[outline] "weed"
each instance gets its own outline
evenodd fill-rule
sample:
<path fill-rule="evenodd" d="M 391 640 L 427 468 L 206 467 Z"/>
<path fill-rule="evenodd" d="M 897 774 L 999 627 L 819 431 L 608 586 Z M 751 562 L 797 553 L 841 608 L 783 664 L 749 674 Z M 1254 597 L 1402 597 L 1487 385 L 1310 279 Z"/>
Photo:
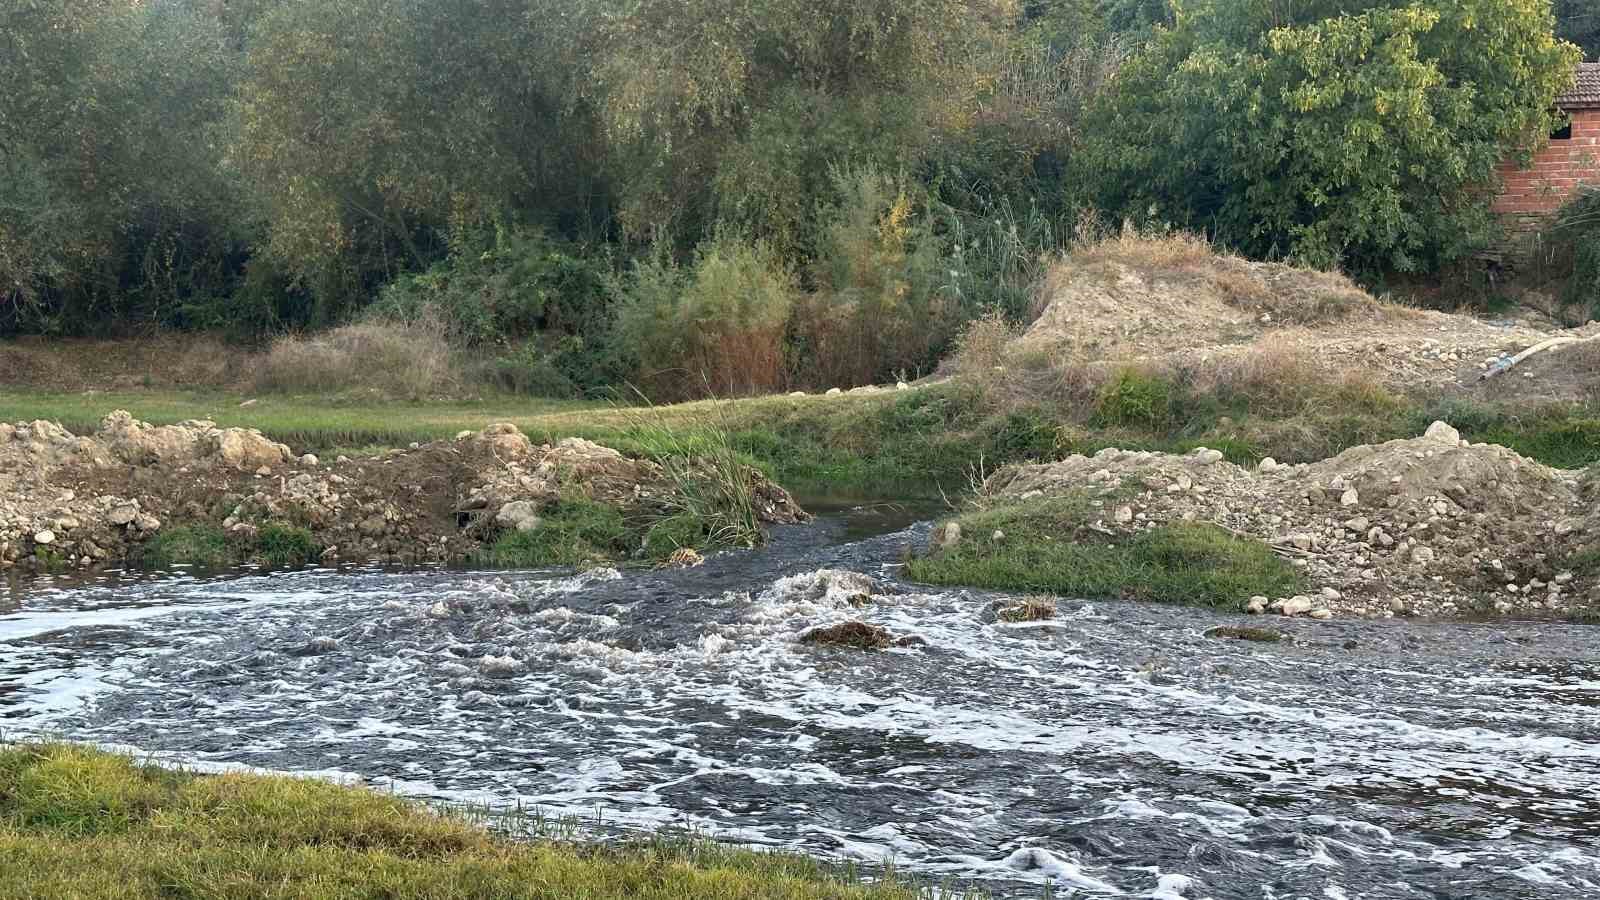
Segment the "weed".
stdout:
<path fill-rule="evenodd" d="M 1271 629 L 1243 626 L 1220 626 L 1209 629 L 1204 633 L 1204 637 L 1238 640 L 1263 643 L 1276 643 L 1284 640 L 1284 635 L 1280 632 Z"/>
<path fill-rule="evenodd" d="M 995 615 L 1000 621 L 1016 623 L 1023 622 L 1043 621 L 1053 619 L 1057 613 L 1057 603 L 1054 598 L 1046 596 L 1029 596 L 999 609 Z"/>
<path fill-rule="evenodd" d="M 1095 413 L 1095 423 L 1104 426 L 1163 428 L 1171 421 L 1173 402 L 1173 384 L 1162 377 L 1133 369 L 1125 369 L 1102 390 Z"/>

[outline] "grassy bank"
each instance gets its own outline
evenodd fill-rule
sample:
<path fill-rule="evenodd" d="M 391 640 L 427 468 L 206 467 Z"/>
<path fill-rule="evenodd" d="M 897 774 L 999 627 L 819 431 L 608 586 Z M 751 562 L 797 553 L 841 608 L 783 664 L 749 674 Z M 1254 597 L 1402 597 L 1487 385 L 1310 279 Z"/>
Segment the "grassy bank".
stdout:
<path fill-rule="evenodd" d="M 1265 545 L 1206 524 L 1176 523 L 1129 535 L 1109 535 L 1088 527 L 1096 516 L 1086 500 L 1060 499 L 994 507 L 956 517 L 962 537 L 954 546 L 908 562 L 905 575 L 912 580 L 932 584 L 967 586 L 1022 592 L 1042 592 L 1074 597 L 1127 599 L 1204 605 L 1241 611 L 1249 598 L 1256 595 L 1275 597 L 1293 594 L 1301 587 L 1299 575 Z"/>
<path fill-rule="evenodd" d="M 511 843 L 459 818 L 438 814 L 377 793 L 308 780 L 250 775 L 197 776 L 135 763 L 124 757 L 64 745 L 23 745 L 0 749 L 0 897 L 32 898 L 413 898 L 648 898 L 682 900 L 747 898 L 911 900 L 922 895 L 903 884 L 862 885 L 806 857 L 746 852 L 703 842 L 658 840 L 605 848 L 551 842 Z"/>
<path fill-rule="evenodd" d="M 1576 469 L 1600 461 L 1600 407 L 1592 403 L 1532 409 L 1403 397 L 1368 386 L 1274 383 L 1271 398 L 1254 389 L 1204 387 L 1128 371 L 1082 389 L 1007 390 L 958 380 L 904 392 L 705 401 L 650 408 L 513 399 L 434 403 L 365 402 L 269 396 L 241 408 L 241 396 L 166 392 L 85 394 L 11 393 L 0 395 L 0 421 L 51 418 L 76 431 L 91 430 L 106 412 L 119 407 L 155 424 L 207 417 L 224 426 L 253 426 L 303 452 L 336 453 L 440 439 L 496 421 L 511 421 L 537 440 L 583 437 L 656 459 L 724 431 L 737 451 L 788 488 L 803 493 L 911 497 L 960 496 L 987 473 L 1008 462 L 1050 460 L 1111 447 L 1186 452 L 1202 444 L 1222 451 L 1233 462 L 1250 465 L 1268 455 L 1286 463 L 1329 457 L 1352 445 L 1416 436 L 1437 418 L 1451 422 L 1470 440 L 1502 444 L 1547 464 Z"/>

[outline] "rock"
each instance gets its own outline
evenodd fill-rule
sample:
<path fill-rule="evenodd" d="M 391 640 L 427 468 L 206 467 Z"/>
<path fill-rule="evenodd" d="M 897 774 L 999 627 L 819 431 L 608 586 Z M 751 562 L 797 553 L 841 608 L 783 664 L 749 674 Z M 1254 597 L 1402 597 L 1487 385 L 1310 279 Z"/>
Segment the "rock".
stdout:
<path fill-rule="evenodd" d="M 134 522 L 140 514 L 139 504 L 135 501 L 118 505 L 107 514 L 106 523 L 113 527 L 124 527 Z"/>
<path fill-rule="evenodd" d="M 1257 466 L 1259 472 L 1263 474 L 1269 474 L 1277 471 L 1280 467 L 1277 461 L 1271 457 L 1264 457 Z"/>
<path fill-rule="evenodd" d="M 1214 639 L 1225 639 L 1264 643 L 1275 643 L 1280 642 L 1285 638 L 1282 633 L 1270 629 L 1238 626 L 1219 626 L 1208 629 L 1203 633 L 1204 637 Z"/>
<path fill-rule="evenodd" d="M 1196 463 L 1201 466 L 1211 466 L 1221 461 L 1225 457 L 1222 452 L 1212 449 L 1202 447 L 1194 450 L 1193 457 Z"/>
<path fill-rule="evenodd" d="M 367 517 L 360 521 L 358 528 L 361 533 L 370 537 L 377 537 L 383 535 L 388 530 L 388 523 L 385 516 L 375 514 Z"/>
<path fill-rule="evenodd" d="M 995 529 L 991 536 L 991 541 L 997 543 L 1002 542 L 1005 538 L 1005 532 L 1000 529 Z"/>
<path fill-rule="evenodd" d="M 258 432 L 237 428 L 230 428 L 211 435 L 213 455 L 227 465 L 240 471 L 257 471 L 265 467 L 270 472 L 271 468 L 292 459 L 292 454 L 286 446 L 269 440 Z"/>
<path fill-rule="evenodd" d="M 159 530 L 162 526 L 161 520 L 152 515 L 146 514 L 140 514 L 134 521 L 134 526 L 139 530 L 146 533 L 153 533 Z"/>
<path fill-rule="evenodd" d="M 1371 522 L 1366 516 L 1359 516 L 1345 521 L 1342 526 L 1347 530 L 1359 534 L 1367 534 L 1371 528 Z"/>
<path fill-rule="evenodd" d="M 494 521 L 499 527 L 521 531 L 534 531 L 543 524 L 539 514 L 540 507 L 531 501 L 521 500 L 505 504 L 496 514 Z"/>
<path fill-rule="evenodd" d="M 1430 441 L 1453 446 L 1460 446 L 1461 436 L 1459 431 L 1443 421 L 1435 421 L 1425 431 L 1424 438 Z"/>
<path fill-rule="evenodd" d="M 475 448 L 488 453 L 499 459 L 510 461 L 519 460 L 532 453 L 532 442 L 512 423 L 494 423 L 485 428 L 473 438 Z"/>
<path fill-rule="evenodd" d="M 1425 565 L 1434 561 L 1436 557 L 1435 551 L 1431 548 L 1424 546 L 1412 547 L 1411 558 L 1416 564 Z"/>
<path fill-rule="evenodd" d="M 328 636 L 319 636 L 311 639 L 299 650 L 299 655 L 319 655 L 335 651 L 340 647 L 337 640 Z"/>
<path fill-rule="evenodd" d="M 1288 617 L 1303 615 L 1310 612 L 1314 606 L 1313 600 L 1309 597 L 1298 595 L 1284 600 L 1279 610 L 1283 616 Z"/>
<path fill-rule="evenodd" d="M 1322 597 L 1331 601 L 1338 601 L 1342 599 L 1342 594 L 1337 590 L 1331 587 L 1323 587 L 1320 592 Z"/>
<path fill-rule="evenodd" d="M 34 543 L 43 546 L 48 546 L 54 544 L 58 538 L 52 530 L 45 529 L 34 533 Z"/>
<path fill-rule="evenodd" d="M 910 386 L 906 383 L 902 381 L 898 381 L 896 385 L 896 391 L 905 391 L 910 389 Z"/>
<path fill-rule="evenodd" d="M 951 521 L 935 527 L 929 536 L 929 553 L 937 553 L 951 550 L 959 544 L 962 538 L 962 530 L 958 522 Z"/>
<path fill-rule="evenodd" d="M 831 388 L 825 392 L 825 396 L 840 396 L 843 392 L 840 388 L 834 387 L 836 388 Z"/>
<path fill-rule="evenodd" d="M 1117 508 L 1114 515 L 1115 521 L 1119 524 L 1127 525 L 1133 522 L 1135 514 L 1133 508 L 1127 505 L 1124 505 Z"/>
<path fill-rule="evenodd" d="M 882 627 L 854 620 L 846 622 L 831 626 L 821 626 L 807 630 L 800 635 L 798 639 L 801 644 L 816 645 L 825 644 L 843 646 L 866 650 L 886 648 L 894 642 L 887 630 Z"/>
<path fill-rule="evenodd" d="M 1317 620 L 1327 620 L 1331 619 L 1335 616 L 1331 610 L 1325 608 L 1313 609 L 1308 613 L 1308 617 Z"/>
<path fill-rule="evenodd" d="M 1340 501 L 1341 505 L 1345 507 L 1353 507 L 1359 505 L 1359 496 L 1358 491 L 1354 488 L 1350 488 L 1345 490 L 1341 496 Z"/>
<path fill-rule="evenodd" d="M 319 465 L 320 461 L 318 457 L 314 454 L 307 453 L 301 456 L 299 461 L 302 466 L 311 467 L 315 467 Z"/>
<path fill-rule="evenodd" d="M 1255 596 L 1250 598 L 1246 605 L 1246 612 L 1252 615 L 1259 615 L 1265 612 L 1269 601 L 1267 597 L 1263 596 Z"/>

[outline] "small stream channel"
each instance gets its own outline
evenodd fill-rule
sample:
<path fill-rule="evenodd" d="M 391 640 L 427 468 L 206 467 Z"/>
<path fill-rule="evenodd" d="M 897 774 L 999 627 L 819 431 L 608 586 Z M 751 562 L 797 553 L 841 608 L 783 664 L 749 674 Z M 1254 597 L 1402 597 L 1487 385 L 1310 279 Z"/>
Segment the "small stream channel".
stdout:
<path fill-rule="evenodd" d="M 873 863 L 892 857 L 903 870 L 930 879 L 974 880 L 998 896 L 1037 897 L 1048 882 L 1059 896 L 1182 898 L 1589 898 L 1600 896 L 1600 644 L 1593 629 L 1549 623 L 1281 622 L 1294 641 L 1273 645 L 1206 639 L 1205 628 L 1234 619 L 1199 610 L 1126 603 L 1064 603 L 1056 621 L 1011 625 L 985 621 L 994 594 L 924 589 L 895 581 L 902 548 L 926 535 L 903 510 L 833 509 L 813 524 L 782 530 L 768 551 L 718 554 L 696 570 L 571 573 L 325 571 L 0 582 L 0 728 L 8 738 L 40 734 L 161 752 L 181 761 L 351 776 L 421 797 L 522 805 L 630 826 L 691 825 L 727 840 Z M 876 653 L 797 645 L 801 629 L 854 616 L 928 643 Z M 886 579 L 893 592 L 857 611 L 816 572 L 836 567 Z"/>

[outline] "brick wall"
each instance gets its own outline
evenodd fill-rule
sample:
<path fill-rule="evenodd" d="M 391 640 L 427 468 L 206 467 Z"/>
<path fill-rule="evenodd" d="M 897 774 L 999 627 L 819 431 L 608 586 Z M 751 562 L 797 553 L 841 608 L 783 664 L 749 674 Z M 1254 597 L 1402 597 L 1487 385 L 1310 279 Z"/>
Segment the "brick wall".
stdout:
<path fill-rule="evenodd" d="M 1600 184 L 1600 109 L 1571 110 L 1572 134 L 1570 139 L 1553 140 L 1533 158 L 1532 165 L 1525 169 L 1511 162 L 1502 164 L 1499 171 L 1505 187 L 1493 205 L 1494 211 L 1505 218 L 1513 231 L 1525 231 L 1536 227 L 1543 218 L 1563 206 L 1580 184 Z"/>

